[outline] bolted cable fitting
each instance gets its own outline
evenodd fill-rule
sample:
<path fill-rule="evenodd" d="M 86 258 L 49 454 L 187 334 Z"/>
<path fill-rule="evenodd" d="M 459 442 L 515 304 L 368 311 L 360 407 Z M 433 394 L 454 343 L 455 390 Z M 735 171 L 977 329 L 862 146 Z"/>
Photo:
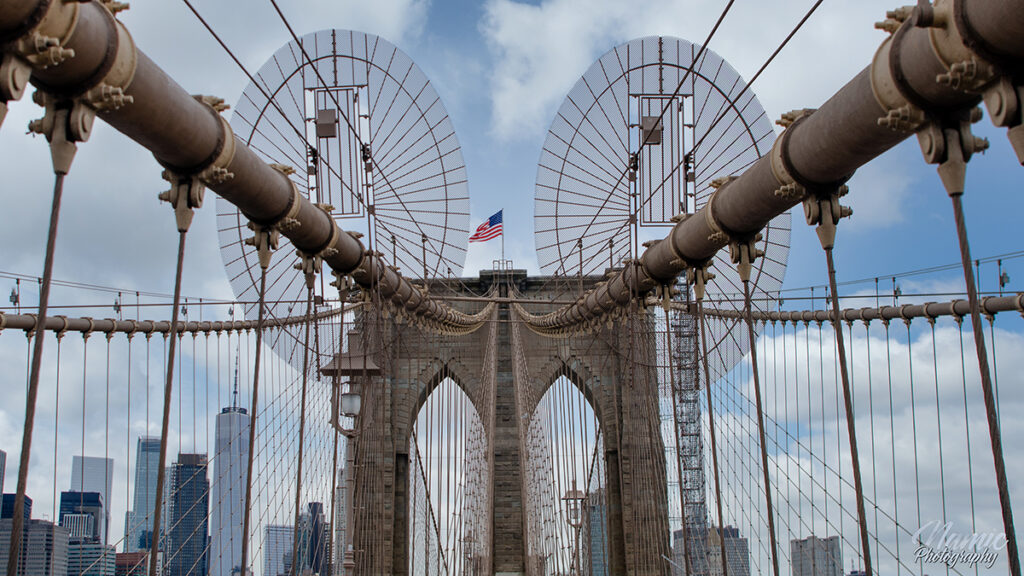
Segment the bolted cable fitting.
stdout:
<path fill-rule="evenodd" d="M 294 269 L 298 270 L 304 274 L 307 288 L 313 288 L 315 284 L 316 275 L 322 271 L 322 265 L 323 259 L 320 254 L 310 254 L 301 250 L 296 250 L 296 255 L 300 259 L 298 263 L 294 265 Z"/>
<path fill-rule="evenodd" d="M 920 27 L 931 26 L 934 19 L 933 8 L 925 1 L 921 1 L 916 5 L 907 5 L 886 12 L 886 19 L 880 22 L 876 22 L 874 26 L 876 29 L 883 30 L 890 34 L 895 33 L 907 20 L 911 20 L 912 25 Z"/>
<path fill-rule="evenodd" d="M 978 71 L 978 62 L 974 58 L 951 64 L 948 72 L 936 76 L 936 82 L 948 86 L 953 89 L 959 89 L 965 84 L 969 84 L 977 77 Z"/>
<path fill-rule="evenodd" d="M 163 178 L 171 184 L 170 189 L 157 195 L 160 200 L 170 203 L 174 209 L 177 227 L 179 232 L 187 232 L 193 219 L 194 211 L 202 206 L 205 190 L 203 182 L 196 175 L 183 176 L 166 169 L 162 174 Z"/>
<path fill-rule="evenodd" d="M 29 82 L 31 75 L 31 67 L 28 62 L 8 52 L 3 52 L 0 56 L 0 126 L 7 112 L 7 102 L 20 99 Z"/>
<path fill-rule="evenodd" d="M 228 169 L 234 159 L 236 147 L 236 140 L 229 123 L 219 114 L 229 108 L 220 97 L 204 95 L 192 95 L 195 100 L 206 105 L 216 113 L 221 129 L 221 146 L 217 155 L 207 166 L 198 172 L 197 177 L 205 185 L 213 187 L 218 186 L 235 177 Z"/>
<path fill-rule="evenodd" d="M 134 97 L 125 94 L 123 87 L 113 86 L 106 83 L 102 83 L 92 89 L 83 96 L 92 108 L 98 111 L 108 111 L 120 109 L 123 105 L 134 103 Z"/>
<path fill-rule="evenodd" d="M 944 187 L 950 196 L 960 195 L 964 192 L 966 177 L 966 165 L 974 153 L 986 150 L 989 146 L 987 139 L 975 137 L 971 130 L 971 124 L 980 120 L 983 114 L 979 108 L 975 108 L 957 118 L 939 119 L 931 123 L 918 133 L 919 144 L 926 163 L 939 165 L 937 170 Z"/>
<path fill-rule="evenodd" d="M 784 113 L 776 123 L 778 125 L 786 129 L 790 128 L 796 122 L 814 113 L 817 109 L 807 108 L 803 108 Z"/>
<path fill-rule="evenodd" d="M 254 232 L 254 236 L 245 239 L 244 243 L 249 246 L 256 248 L 260 265 L 263 270 L 268 269 L 270 264 L 273 251 L 279 247 L 280 233 L 279 228 L 272 226 L 265 226 L 249 221 L 248 228 Z"/>
<path fill-rule="evenodd" d="M 364 171 L 368 174 L 372 172 L 373 168 L 373 161 L 371 148 L 369 144 L 363 144 L 361 147 L 361 158 L 364 164 Z"/>
<path fill-rule="evenodd" d="M 711 188 L 717 190 L 737 179 L 737 176 L 726 176 L 713 179 L 709 184 Z"/>
<path fill-rule="evenodd" d="M 331 234 L 327 240 L 316 253 L 312 253 L 299 249 L 296 250 L 296 255 L 300 258 L 300 262 L 293 267 L 302 272 L 305 276 L 306 284 L 308 288 L 313 288 L 315 284 L 315 279 L 317 274 L 321 273 L 322 269 L 323 260 L 330 258 L 337 254 L 337 250 L 333 247 L 340 229 L 333 225 L 331 229 Z M 330 218 L 330 214 L 333 208 L 330 204 L 314 204 L 314 206 L 321 210 Z M 336 283 L 341 283 L 340 279 L 336 278 Z"/>
<path fill-rule="evenodd" d="M 37 89 L 33 94 L 33 101 L 45 109 L 44 116 L 29 123 L 28 128 L 29 133 L 41 134 L 45 136 L 50 144 L 52 162 L 55 173 L 62 174 L 68 173 L 76 152 L 78 142 L 88 141 L 96 112 L 78 100 L 59 100 Z"/>
<path fill-rule="evenodd" d="M 43 35 L 38 32 L 34 32 L 18 41 L 16 47 L 16 51 L 21 54 L 32 66 L 44 69 L 59 65 L 75 56 L 75 50 L 61 47 L 60 38 Z"/>
<path fill-rule="evenodd" d="M 330 285 L 338 290 L 339 294 L 339 300 L 343 308 L 348 300 L 350 292 L 354 289 L 355 285 L 351 277 L 345 274 L 341 274 L 336 271 L 332 270 L 332 275 L 334 279 L 330 284 Z"/>
<path fill-rule="evenodd" d="M 207 105 L 214 109 L 217 113 L 221 113 L 231 108 L 226 104 L 224 99 L 216 96 L 195 94 L 193 97 L 197 101 Z"/>
<path fill-rule="evenodd" d="M 130 4 L 125 2 L 120 2 L 113 0 L 101 0 L 101 4 L 111 12 L 111 14 L 116 16 L 120 12 L 128 10 L 130 8 Z"/>
<path fill-rule="evenodd" d="M 852 208 L 840 204 L 839 199 L 846 195 L 850 189 L 845 185 L 841 185 L 828 191 L 821 192 L 808 196 L 803 203 L 806 221 L 808 225 L 817 226 L 816 231 L 823 249 L 827 250 L 834 247 L 836 227 L 841 219 L 852 216 L 853 212 Z"/>
<path fill-rule="evenodd" d="M 731 260 L 736 265 L 741 281 L 746 282 L 750 281 L 753 263 L 756 259 L 764 255 L 764 251 L 757 248 L 757 242 L 763 239 L 763 235 L 759 233 L 754 236 L 745 240 L 735 240 L 730 243 L 729 247 Z"/>
<path fill-rule="evenodd" d="M 923 122 L 924 116 L 922 112 L 911 104 L 908 104 L 887 110 L 886 115 L 878 118 L 876 123 L 880 126 L 894 131 L 903 132 L 913 131 Z"/>
<path fill-rule="evenodd" d="M 662 307 L 666 311 L 670 310 L 672 298 L 681 294 L 681 291 L 676 288 L 671 284 L 663 284 L 656 287 L 655 292 L 655 297 L 661 301 Z"/>
<path fill-rule="evenodd" d="M 984 101 L 992 121 L 996 126 L 1008 128 L 1008 137 L 1020 163 L 1024 166 L 1024 110 L 1024 84 L 1016 85 L 1004 75 L 984 92 Z"/>
<path fill-rule="evenodd" d="M 693 286 L 695 297 L 698 301 L 702 301 L 705 295 L 707 283 L 711 280 L 715 278 L 714 274 L 710 272 L 711 263 L 710 261 L 691 267 L 686 270 L 686 280 L 688 284 Z"/>

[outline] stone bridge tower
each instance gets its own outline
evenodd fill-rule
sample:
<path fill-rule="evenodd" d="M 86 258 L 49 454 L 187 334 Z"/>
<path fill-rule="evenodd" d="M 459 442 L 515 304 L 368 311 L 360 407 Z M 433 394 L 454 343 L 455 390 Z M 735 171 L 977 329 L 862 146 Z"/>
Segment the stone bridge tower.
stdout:
<path fill-rule="evenodd" d="M 448 297 L 462 310 L 475 313 L 485 307 L 487 299 L 496 303 L 484 325 L 470 335 L 441 336 L 404 321 L 398 314 L 365 313 L 349 335 L 350 349 L 333 365 L 343 367 L 337 375 L 360 385 L 364 400 L 353 503 L 355 510 L 373 510 L 373 514 L 356 514 L 353 542 L 365 542 L 354 553 L 357 574 L 408 574 L 410 553 L 409 502 L 410 462 L 410 438 L 418 411 L 435 387 L 449 377 L 466 393 L 488 433 L 490 552 L 481 573 L 498 575 L 543 574 L 542 561 L 531 549 L 526 519 L 528 510 L 523 470 L 525 426 L 547 389 L 563 375 L 583 391 L 602 428 L 608 549 L 608 565 L 612 574 L 669 574 L 662 555 L 671 556 L 664 446 L 660 433 L 657 374 L 651 317 L 641 310 L 584 337 L 554 338 L 535 333 L 519 320 L 522 309 L 536 315 L 555 309 L 566 280 L 527 276 L 524 270 L 483 271 L 478 278 L 432 282 L 428 290 L 440 297 Z M 585 289 L 603 278 L 584 278 Z M 555 301 L 546 305 L 526 304 L 526 300 Z M 374 539 L 359 535 L 373 530 Z"/>

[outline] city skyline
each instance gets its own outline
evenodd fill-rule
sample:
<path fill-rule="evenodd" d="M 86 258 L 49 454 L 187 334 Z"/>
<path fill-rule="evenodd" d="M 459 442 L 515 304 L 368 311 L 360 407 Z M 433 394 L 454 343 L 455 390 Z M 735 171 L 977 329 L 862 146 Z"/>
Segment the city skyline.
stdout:
<path fill-rule="evenodd" d="M 152 524 L 154 520 L 153 515 L 156 499 L 157 482 L 159 471 L 159 460 L 160 438 L 151 436 L 140 436 L 137 441 L 135 476 L 133 491 L 133 507 L 126 514 L 126 524 L 124 548 L 125 552 L 135 552 L 146 547 L 142 545 L 146 538 L 152 538 L 153 529 Z"/>
<path fill-rule="evenodd" d="M 291 557 L 294 538 L 294 527 L 290 525 L 266 525 L 264 529 L 263 552 L 263 576 L 286 576 L 286 560 Z"/>
<path fill-rule="evenodd" d="M 209 493 L 210 485 L 207 472 L 208 462 L 206 454 L 195 454 L 181 453 L 174 465 L 172 479 L 171 517 L 169 530 L 170 534 L 167 564 L 170 576 L 207 576 L 209 567 L 208 556 L 209 516 Z"/>
<path fill-rule="evenodd" d="M 209 551 L 211 576 L 231 576 L 235 570 L 241 567 L 241 550 L 247 466 L 249 452 L 250 418 L 246 409 L 238 406 L 238 368 L 236 364 L 235 383 L 231 405 L 223 408 L 216 418 L 215 430 L 216 450 L 213 462 L 214 475 L 212 481 L 210 507 L 210 527 L 211 541 Z"/>
<path fill-rule="evenodd" d="M 821 538 L 812 535 L 802 539 L 793 539 L 790 543 L 790 558 L 792 566 L 792 576 L 843 576 L 842 563 L 842 549 L 838 535 Z"/>
<path fill-rule="evenodd" d="M 817 356 L 812 346 L 796 347 L 798 326 L 760 338 L 776 484 L 774 506 L 756 500 L 755 455 L 747 438 L 750 411 L 736 411 L 734 402 L 749 399 L 749 377 L 738 372 L 728 383 L 738 392 L 718 403 L 724 488 L 713 490 L 750 541 L 751 560 L 762 569 L 768 561 L 766 516 L 778 522 L 771 530 L 785 574 L 796 555 L 785 542 L 817 533 L 841 533 L 838 552 L 847 558 L 875 554 L 875 572 L 893 572 L 905 534 L 938 517 L 966 530 L 998 531 L 1000 518 L 968 334 L 951 324 L 894 323 L 891 355 L 889 324 L 855 324 L 849 331 L 850 372 L 860 419 L 849 425 L 861 438 L 867 515 L 875 547 L 858 543 L 838 391 L 830 386 L 836 362 L 827 326 L 803 323 L 801 344 L 817 335 Z M 533 271 L 537 267 L 530 228 L 533 205 L 527 199 L 547 126 L 566 90 L 593 58 L 622 40 L 656 33 L 704 41 L 751 83 L 758 65 L 803 12 L 804 6 L 754 4 L 733 12 L 713 41 L 706 35 L 718 12 L 656 1 L 633 10 L 614 9 L 609 2 L 487 0 L 461 5 L 420 0 L 361 7 L 346 14 L 347 2 L 324 9 L 288 11 L 298 34 L 329 26 L 379 33 L 413 56 L 433 83 L 457 126 L 473 184 L 471 221 L 496 211 L 498 202 L 516 205 L 505 210 L 509 257 Z M 164 498 L 164 524 L 171 519 L 173 472 L 166 473 L 163 496 L 149 490 L 159 473 L 146 463 L 146 479 L 139 481 L 140 449 L 133 462 L 130 448 L 160 428 L 160 410 L 166 405 L 171 415 L 163 439 L 168 465 L 183 454 L 206 453 L 212 523 L 219 482 L 235 475 L 220 472 L 219 410 L 229 387 L 231 363 L 221 370 L 221 350 L 235 351 L 231 334 L 181 337 L 172 402 L 161 402 L 162 376 L 169 366 L 159 336 L 105 339 L 71 332 L 56 344 L 50 333 L 47 339 L 26 495 L 35 496 L 34 513 L 59 524 L 58 495 L 68 486 L 67 455 L 114 456 L 104 467 L 102 541 L 127 549 L 138 543 L 139 516 L 150 517 L 157 495 Z M 135 318 L 167 319 L 172 288 L 174 221 L 152 196 L 166 186 L 150 153 L 99 121 L 91 142 L 83 145 L 70 182 L 54 278 L 81 283 L 55 287 L 53 313 L 102 318 L 114 293 L 86 293 L 80 286 L 98 284 L 144 293 Z M 883 276 L 883 301 L 889 274 L 942 266 L 958 257 L 947 199 L 913 138 L 859 171 L 849 184 L 856 217 L 843 220 L 837 252 L 843 297 L 872 291 L 848 280 Z M 769 122 L 788 110 L 818 106 L 871 62 L 885 32 L 871 28 L 891 7 L 877 2 L 825 6 L 750 91 L 762 98 Z M 191 14 L 181 6 L 146 2 L 119 16 L 151 60 L 185 88 L 223 97 L 236 108 L 246 81 Z M 996 258 L 1005 248 L 1020 200 L 1005 183 L 1015 181 L 1004 128 L 992 128 L 989 108 L 974 132 L 991 140 L 993 149 L 970 162 L 970 192 L 965 197 L 975 258 L 981 258 L 979 285 L 994 294 Z M 195 304 L 187 321 L 245 317 L 250 310 L 231 304 L 217 249 L 217 209 L 197 210 L 183 275 L 182 294 L 202 295 L 208 302 Z M 254 496 L 251 534 L 257 542 L 264 524 L 283 521 L 294 510 L 291 428 L 267 428 L 261 414 L 252 485 L 267 489 Z M 236 5 L 200 5 L 199 9 L 248 71 L 255 71 L 287 34 L 267 5 L 251 6 L 251 23 L 239 27 Z M 28 95 L 12 105 L 3 132 L 11 190 L 46 191 L 52 185 L 50 162 L 42 137 L 29 142 L 18 127 L 41 114 Z M 22 274 L 24 311 L 36 296 L 25 275 L 39 273 L 45 224 L 46 194 L 13 195 L 21 215 L 6 228 L 8 250 L 0 268 Z M 803 300 L 791 291 L 824 282 L 822 256 L 813 228 L 802 225 L 799 205 L 794 214 L 786 300 L 791 311 Z M 0 447 L 11 451 L 11 472 L 17 482 L 19 425 L 25 404 L 19 371 L 26 353 L 20 331 L 0 351 L 13 370 L 10 403 L 0 407 Z M 991 326 L 992 364 L 1012 376 L 1022 334 L 1018 317 Z M 899 280 L 908 297 L 963 289 L 963 274 L 939 272 Z M 306 441 L 307 480 L 324 503 L 331 486 L 330 467 L 315 460 L 325 444 L 318 436 Z M 1007 418 L 1003 436 L 1010 465 L 1010 491 L 1020 492 L 1018 424 Z M 280 397 L 294 411 L 294 387 L 262 385 L 260 401 Z M 1013 414 L 1022 396 L 1005 385 L 997 398 L 1003 414 Z M 475 244 L 464 269 L 486 268 L 492 254 Z M 915 399 L 934 374 L 934 415 Z M 133 222 L 128 240 L 97 222 Z M 797 404 L 784 383 L 801 381 L 795 376 L 798 359 L 807 391 L 798 388 Z M 195 40 L 187 46 L 167 38 L 171 24 Z M 884 350 L 889 400 L 878 394 L 887 382 L 878 355 Z M 1018 283 L 1020 259 L 1006 263 Z M 85 532 L 90 517 L 68 519 Z M 250 564 L 263 562 L 259 546 L 250 553 Z"/>
<path fill-rule="evenodd" d="M 80 491 L 84 470 L 74 463 L 85 459 L 85 485 L 104 495 L 104 505 L 107 510 L 104 520 L 107 526 L 107 543 L 114 545 L 120 550 L 137 551 L 138 545 L 131 549 L 132 535 L 128 533 L 132 522 L 136 523 L 136 535 L 140 535 L 139 526 L 143 521 L 152 522 L 152 508 L 156 501 L 155 492 L 158 471 L 160 435 L 143 432 L 131 435 L 134 454 L 123 457 L 111 450 L 109 458 L 95 454 L 87 443 L 85 455 L 75 445 L 70 461 L 58 457 L 55 475 L 53 468 L 34 485 L 31 481 L 26 492 L 26 509 L 35 504 L 33 517 L 59 523 L 60 492 L 68 490 Z M 167 451 L 167 465 L 165 473 L 163 525 L 165 529 L 168 523 L 173 464 L 179 454 L 194 453 L 191 446 L 172 434 Z M 18 471 L 17 446 L 0 446 L 5 464 L 3 489 L 0 493 L 10 494 L 12 508 Z M 226 407 L 210 407 L 211 433 L 215 428 L 217 419 Z M 216 444 L 211 444 L 209 463 L 211 468 L 216 466 Z M 143 516 L 133 516 L 133 511 L 141 506 L 151 511 Z M 247 447 L 248 433 L 246 428 L 240 441 L 231 443 Z M 144 456 L 139 463 L 140 443 Z M 210 443 L 215 442 L 215 434 L 210 433 Z M 153 487 L 147 495 L 146 485 Z M 103 460 L 109 460 L 107 467 L 103 465 Z M 197 421 L 203 417 L 197 413 Z M 54 474 L 58 480 L 54 486 Z"/>
<path fill-rule="evenodd" d="M 114 462 L 112 458 L 78 455 L 73 455 L 70 490 L 76 492 L 96 492 L 102 495 L 103 516 L 102 525 L 99 529 L 99 541 L 106 545 L 109 541 L 109 531 L 111 520 L 111 514 L 110 505 L 112 493 L 112 485 L 114 477 Z"/>

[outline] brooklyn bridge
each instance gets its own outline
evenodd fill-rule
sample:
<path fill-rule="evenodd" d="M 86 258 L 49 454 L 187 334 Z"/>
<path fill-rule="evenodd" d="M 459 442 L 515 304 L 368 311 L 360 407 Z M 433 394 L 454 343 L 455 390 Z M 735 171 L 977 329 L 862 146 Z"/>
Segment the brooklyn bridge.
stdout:
<path fill-rule="evenodd" d="M 552 112 L 536 169 L 533 211 L 536 266 L 505 255 L 513 203 L 471 212 L 467 160 L 442 97 L 456 90 L 431 82 L 409 52 L 379 35 L 339 28 L 299 29 L 296 3 L 258 0 L 287 42 L 255 67 L 190 0 L 182 2 L 220 52 L 193 67 L 231 66 L 248 81 L 237 102 L 185 90 L 203 88 L 143 53 L 123 3 L 112 0 L 3 0 L 0 4 L 0 119 L 4 229 L 0 276 L 10 303 L 0 308 L 0 493 L 0 557 L 9 575 L 378 575 L 849 575 L 1021 573 L 1014 512 L 1019 516 L 1024 460 L 1021 389 L 1024 293 L 1013 292 L 1021 201 L 1004 191 L 999 207 L 970 210 L 996 189 L 1018 190 L 1024 145 L 1024 0 L 926 0 L 879 15 L 875 54 L 816 106 L 769 116 L 752 87 L 793 39 L 811 33 L 821 1 L 810 3 L 777 46 L 758 48 L 756 73 L 745 78 L 715 50 L 727 38 L 733 1 L 721 2 L 702 37 L 646 36 L 603 48 Z M 878 255 L 842 251 L 859 220 L 912 221 L 949 241 L 877 239 Z M 900 175 L 889 162 L 883 178 L 857 179 L 896 148 L 928 170 L 925 201 L 899 208 Z M 124 177 L 131 161 L 101 155 L 109 128 L 123 135 L 165 181 L 162 193 Z M 155 267 L 171 282 L 156 290 L 138 288 L 124 271 Z M 140 194 L 163 207 L 161 224 L 128 209 Z M 915 267 L 891 269 L 884 255 L 904 243 Z M 82 253 L 116 251 L 118 263 L 98 271 Z M 848 205 L 871 193 L 888 208 L 855 213 Z M 847 257 L 873 260 L 870 275 L 843 273 Z M 50 190 L 26 189 L 27 174 L 45 174 Z M 29 196 L 46 199 L 46 214 L 26 208 Z M 841 54 L 801 54 L 800 62 L 825 61 Z M 485 266 L 466 255 L 489 248 Z"/>

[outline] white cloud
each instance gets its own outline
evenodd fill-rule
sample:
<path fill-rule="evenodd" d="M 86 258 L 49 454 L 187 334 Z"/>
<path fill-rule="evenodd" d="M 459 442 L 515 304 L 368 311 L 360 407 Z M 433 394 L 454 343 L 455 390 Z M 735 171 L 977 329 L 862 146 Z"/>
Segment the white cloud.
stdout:
<path fill-rule="evenodd" d="M 899 159 L 887 154 L 860 168 L 848 183 L 851 193 L 842 200 L 843 205 L 849 205 L 854 211 L 854 216 L 842 223 L 852 231 L 859 231 L 890 227 L 903 221 L 905 214 L 905 204 L 910 193 L 913 180 L 908 173 L 899 169 L 898 165 Z"/>
<path fill-rule="evenodd" d="M 490 46 L 495 62 L 490 84 L 493 111 L 492 130 L 501 138 L 539 139 L 566 92 L 599 55 L 630 39 L 659 34 L 679 37 L 702 44 L 725 3 L 706 0 L 685 3 L 657 0 L 636 5 L 608 0 L 544 0 L 536 6 L 513 0 L 488 0 L 480 29 Z M 891 3 L 876 1 L 824 5 L 808 22 L 756 84 L 755 90 L 772 119 L 793 108 L 817 106 L 866 65 L 884 36 L 872 28 L 872 23 L 883 18 Z M 810 3 L 794 2 L 771 3 L 741 0 L 734 5 L 709 47 L 730 62 L 748 80 L 805 13 Z M 817 61 L 807 61 L 806 54 L 822 55 Z"/>
<path fill-rule="evenodd" d="M 910 344 L 903 323 L 893 323 L 888 340 L 880 323 L 872 323 L 870 338 L 861 324 L 854 324 L 852 340 L 847 330 L 847 347 L 851 352 L 855 418 L 870 536 L 879 540 L 878 551 L 872 546 L 873 560 L 880 573 L 896 573 L 897 532 L 893 519 L 899 518 L 900 563 L 914 568 L 912 532 L 932 521 L 953 521 L 956 532 L 1002 532 L 988 430 L 970 330 L 966 326 L 962 341 L 953 321 L 940 318 L 935 330 L 934 353 L 931 328 L 921 319 L 913 324 Z M 768 330 L 758 346 L 778 532 L 783 567 L 789 564 L 789 539 L 842 534 L 844 567 L 848 567 L 859 545 L 850 453 L 835 360 L 835 341 L 827 323 L 821 333 L 821 354 L 817 326 Z M 769 565 L 767 532 L 763 516 L 764 505 L 749 363 L 743 365 L 714 385 L 718 442 L 725 486 L 726 522 L 736 524 L 750 541 L 751 554 L 765 571 Z M 1004 384 L 1000 390 L 1003 443 L 1011 496 L 1022 492 L 1020 448 L 1007 440 L 1024 434 L 1019 422 L 1006 416 L 1024 408 L 1024 395 Z M 1024 369 L 1020 358 L 1000 354 L 997 372 L 1004 381 Z M 1021 335 L 996 328 L 999 350 L 1024 346 Z M 992 570 L 981 569 L 981 574 L 1005 573 L 1006 557 L 1003 551 Z M 935 573 L 942 566 L 924 565 L 924 571 Z M 959 566 L 960 573 L 974 572 Z"/>

